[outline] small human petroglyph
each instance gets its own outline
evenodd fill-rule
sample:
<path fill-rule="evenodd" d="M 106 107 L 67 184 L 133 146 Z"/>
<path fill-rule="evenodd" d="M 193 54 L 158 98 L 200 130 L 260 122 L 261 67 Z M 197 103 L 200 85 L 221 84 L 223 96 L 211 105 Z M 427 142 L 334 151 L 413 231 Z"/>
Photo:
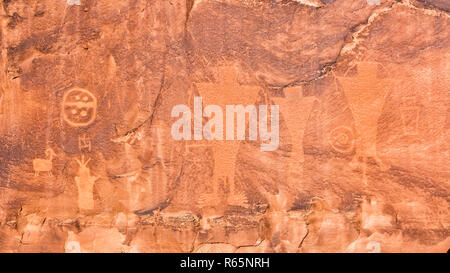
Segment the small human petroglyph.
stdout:
<path fill-rule="evenodd" d="M 97 111 L 97 98 L 89 91 L 84 89 L 78 88 L 73 88 L 65 93 L 63 98 L 62 109 L 62 117 L 65 122 L 69 125 L 73 127 L 84 127 L 89 125 L 94 122 L 96 117 Z"/>
<path fill-rule="evenodd" d="M 78 146 L 80 151 L 88 151 L 90 152 L 92 147 L 91 143 L 91 139 L 85 134 L 78 136 Z"/>
<path fill-rule="evenodd" d="M 99 178 L 95 176 L 91 176 L 90 169 L 86 166 L 90 161 L 90 159 L 85 160 L 84 155 L 82 155 L 81 160 L 76 160 L 79 165 L 79 168 L 77 176 L 75 178 L 78 190 L 78 203 L 80 210 L 90 210 L 94 208 L 94 204 L 93 193 L 94 182 Z"/>
<path fill-rule="evenodd" d="M 53 164 L 52 165 L 53 157 L 57 156 L 53 149 L 48 147 L 45 151 L 46 159 L 37 158 L 33 160 L 33 167 L 35 174 L 34 172 L 35 177 L 39 176 L 40 171 L 41 172 L 47 172 L 48 176 L 52 176 L 52 172 Z"/>
<path fill-rule="evenodd" d="M 405 97 L 402 99 L 402 103 L 400 107 L 402 122 L 404 135 L 418 135 L 419 119 L 419 108 L 415 97 Z"/>
<path fill-rule="evenodd" d="M 342 87 L 352 114 L 356 131 L 355 142 L 355 155 L 350 165 L 353 169 L 361 166 L 363 175 L 363 182 L 367 185 L 367 178 L 366 174 L 367 164 L 367 158 L 373 158 L 380 168 L 384 170 L 390 167 L 383 163 L 377 155 L 377 150 L 376 146 L 377 142 L 378 124 L 378 120 L 382 112 L 388 88 L 392 86 L 392 80 L 378 77 L 378 71 L 380 64 L 373 62 L 361 62 L 356 65 L 357 75 L 354 77 L 347 77 L 347 72 L 344 77 L 337 77 L 338 80 Z M 362 158 L 362 164 L 359 163 Z"/>
<path fill-rule="evenodd" d="M 354 147 L 354 138 L 353 131 L 349 128 L 345 126 L 339 126 L 332 130 L 330 134 L 329 135 L 329 142 L 332 148 L 336 151 L 342 153 L 348 153 L 352 151 Z"/>

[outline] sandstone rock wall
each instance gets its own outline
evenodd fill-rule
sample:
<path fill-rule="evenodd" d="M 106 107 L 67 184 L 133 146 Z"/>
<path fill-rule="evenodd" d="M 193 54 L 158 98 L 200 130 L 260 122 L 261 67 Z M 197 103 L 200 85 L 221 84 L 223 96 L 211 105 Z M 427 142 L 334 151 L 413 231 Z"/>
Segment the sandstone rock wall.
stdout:
<path fill-rule="evenodd" d="M 0 61 L 0 252 L 446 252 L 450 247 L 450 78 L 450 53 L 449 2 L 445 0 L 409 1 L 324 0 L 320 1 L 282 0 L 3 0 L 1 4 Z M 181 104 L 194 108 L 193 98 L 201 95 L 204 104 L 280 105 L 279 147 L 274 151 L 260 151 L 261 140 L 210 141 L 204 140 L 175 140 L 171 134 L 173 106 Z"/>

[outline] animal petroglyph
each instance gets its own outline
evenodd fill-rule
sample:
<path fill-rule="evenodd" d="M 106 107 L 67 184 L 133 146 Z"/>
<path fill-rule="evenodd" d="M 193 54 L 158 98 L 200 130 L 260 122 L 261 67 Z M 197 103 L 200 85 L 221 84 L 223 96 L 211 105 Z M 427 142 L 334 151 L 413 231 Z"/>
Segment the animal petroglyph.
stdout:
<path fill-rule="evenodd" d="M 64 121 L 68 124 L 73 127 L 82 127 L 90 125 L 95 120 L 97 112 L 97 99 L 90 91 L 83 89 L 79 88 L 75 88 L 66 92 L 63 98 L 62 109 L 62 117 Z"/>
<path fill-rule="evenodd" d="M 291 156 L 289 162 L 289 175 L 288 179 L 289 185 L 295 187 L 299 186 L 303 172 L 304 155 L 303 146 L 303 142 L 304 134 L 308 120 L 312 111 L 314 104 L 317 100 L 315 96 L 307 97 L 303 97 L 302 91 L 301 87 L 290 87 L 284 89 L 285 98 L 276 97 L 272 99 L 280 106 L 281 112 L 287 125 L 289 131 L 291 144 L 292 144 Z"/>
<path fill-rule="evenodd" d="M 77 176 L 75 178 L 78 190 L 78 203 L 80 210 L 90 210 L 94 208 L 93 190 L 94 182 L 99 178 L 91 175 L 90 170 L 87 165 L 91 159 L 85 160 L 84 155 L 83 155 L 80 160 L 76 160 L 79 165 L 79 168 Z"/>
<path fill-rule="evenodd" d="M 338 80 L 342 87 L 354 119 L 356 132 L 355 155 L 351 163 L 352 168 L 360 165 L 358 160 L 362 159 L 363 183 L 367 183 L 366 171 L 368 158 L 373 158 L 382 169 L 386 169 L 390 167 L 386 165 L 378 158 L 376 149 L 377 131 L 377 124 L 383 108 L 387 91 L 390 86 L 390 80 L 377 77 L 379 64 L 370 62 L 362 62 L 357 65 L 357 75 L 354 77 L 337 77 Z"/>
<path fill-rule="evenodd" d="M 53 157 L 56 157 L 56 153 L 54 152 L 52 148 L 47 148 L 45 151 L 46 159 L 37 158 L 33 160 L 33 168 L 35 173 L 35 177 L 39 176 L 39 172 L 47 172 L 49 176 L 52 176 L 52 172 L 53 163 L 52 165 Z"/>
<path fill-rule="evenodd" d="M 207 104 L 214 104 L 220 106 L 225 109 L 227 105 L 246 105 L 254 103 L 257 97 L 260 88 L 256 86 L 239 85 L 238 81 L 236 68 L 231 66 L 218 67 L 218 81 L 214 83 L 197 83 L 195 84 L 200 94 Z M 218 200 L 219 185 L 221 180 L 228 182 L 230 194 L 228 197 L 228 204 L 235 205 L 244 205 L 246 199 L 243 193 L 236 192 L 234 179 L 236 164 L 236 156 L 239 148 L 240 140 L 211 140 L 214 156 L 213 189 L 213 195 L 207 200 Z M 236 123 L 234 132 L 237 132 Z"/>

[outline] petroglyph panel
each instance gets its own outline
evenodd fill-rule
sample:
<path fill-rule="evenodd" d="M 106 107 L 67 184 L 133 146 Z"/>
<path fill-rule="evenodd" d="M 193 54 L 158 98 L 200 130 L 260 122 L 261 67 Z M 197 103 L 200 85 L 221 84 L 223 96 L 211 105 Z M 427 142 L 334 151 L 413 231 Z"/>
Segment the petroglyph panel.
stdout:
<path fill-rule="evenodd" d="M 447 252 L 450 247 L 450 133 L 450 52 L 449 3 L 443 0 L 265 1 L 219 0 L 215 1 L 155 0 L 116 1 L 38 0 L 2 1 L 0 33 L 0 252 L 371 252 Z M 226 106 L 254 106 L 257 111 L 256 136 L 250 134 L 250 114 L 233 114 L 232 134 L 227 129 Z M 278 135 L 276 149 L 260 149 L 270 141 L 261 137 L 260 109 L 268 107 L 267 132 L 276 127 Z M 171 115 L 175 105 L 191 114 L 186 123 L 186 138 L 174 139 L 172 126 L 183 117 Z M 278 123 L 270 118 L 275 111 L 270 105 L 278 105 Z"/>

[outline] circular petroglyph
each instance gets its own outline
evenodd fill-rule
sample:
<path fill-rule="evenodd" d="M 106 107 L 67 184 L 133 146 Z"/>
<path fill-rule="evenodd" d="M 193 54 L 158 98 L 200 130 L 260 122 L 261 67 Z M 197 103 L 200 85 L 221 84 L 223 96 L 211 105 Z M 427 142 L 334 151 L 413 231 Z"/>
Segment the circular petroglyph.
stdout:
<path fill-rule="evenodd" d="M 331 132 L 329 136 L 329 141 L 332 148 L 336 151 L 342 153 L 346 153 L 351 152 L 354 146 L 354 138 L 352 130 L 349 128 L 344 126 L 340 126 L 331 131 Z"/>
<path fill-rule="evenodd" d="M 65 93 L 63 98 L 62 109 L 62 117 L 66 123 L 73 127 L 82 127 L 90 125 L 94 121 L 96 117 L 97 105 L 97 100 L 95 96 L 89 91 L 84 89 L 78 88 L 73 88 Z"/>

